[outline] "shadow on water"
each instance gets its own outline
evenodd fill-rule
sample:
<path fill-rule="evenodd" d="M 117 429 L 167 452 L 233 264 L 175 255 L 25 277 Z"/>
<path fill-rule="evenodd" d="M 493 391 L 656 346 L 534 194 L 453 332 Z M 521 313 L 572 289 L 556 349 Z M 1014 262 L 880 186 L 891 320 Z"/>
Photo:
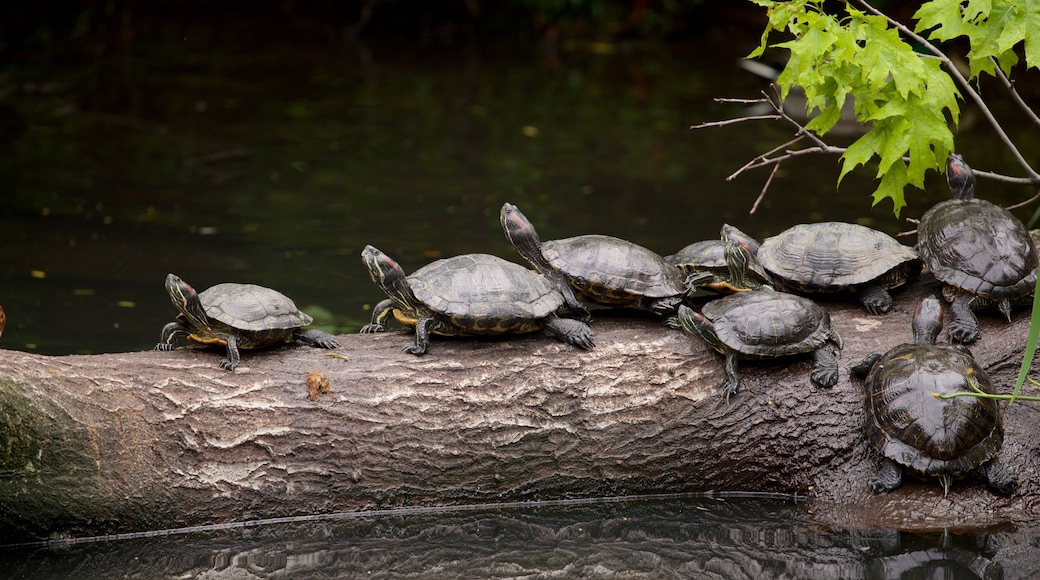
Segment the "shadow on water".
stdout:
<path fill-rule="evenodd" d="M 735 497 L 655 497 L 486 507 L 358 513 L 201 531 L 173 531 L 168 535 L 0 550 L 6 578 L 247 577 L 251 578 L 410 577 L 496 578 L 593 577 L 655 578 L 1004 578 L 997 535 L 907 534 L 892 531 L 850 532 L 827 530 L 813 524 L 791 499 Z"/>

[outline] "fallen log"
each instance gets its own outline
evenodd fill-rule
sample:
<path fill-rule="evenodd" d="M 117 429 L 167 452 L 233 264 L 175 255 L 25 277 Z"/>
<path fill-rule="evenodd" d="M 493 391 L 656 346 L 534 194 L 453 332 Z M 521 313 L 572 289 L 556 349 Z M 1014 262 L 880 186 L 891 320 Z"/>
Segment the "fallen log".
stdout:
<path fill-rule="evenodd" d="M 0 351 L 0 542 L 118 533 L 256 519 L 394 507 L 728 490 L 797 493 L 816 520 L 842 528 L 944 529 L 1032 523 L 1039 499 L 1040 439 L 1034 435 L 1040 416 L 1036 403 L 1015 404 L 1007 411 L 1003 460 L 1018 473 L 1021 485 L 1014 497 L 998 497 L 976 480 L 959 482 L 945 499 L 938 484 L 910 479 L 890 495 L 873 496 L 865 482 L 878 463 L 863 438 L 863 384 L 848 377 L 848 368 L 868 353 L 909 341 L 912 311 L 925 291 L 918 285 L 898 294 L 891 314 L 872 317 L 855 303 L 826 302 L 834 324 L 845 339 L 839 384 L 824 390 L 809 383 L 810 358 L 742 363 L 743 389 L 727 402 L 716 389 L 724 378 L 722 359 L 700 343 L 643 315 L 596 313 L 596 348 L 586 352 L 537 334 L 498 340 L 437 339 L 423 358 L 400 352 L 411 336 L 404 331 L 340 337 L 339 349 L 286 348 L 245 354 L 235 373 L 219 369 L 220 354 L 206 349 L 53 357 L 13 351 Z M 1029 315 L 1017 312 L 1013 323 L 982 315 L 983 337 L 971 350 L 1004 393 L 1011 390 L 1024 349 Z M 308 375 L 328 378 L 328 393 L 308 382 Z"/>

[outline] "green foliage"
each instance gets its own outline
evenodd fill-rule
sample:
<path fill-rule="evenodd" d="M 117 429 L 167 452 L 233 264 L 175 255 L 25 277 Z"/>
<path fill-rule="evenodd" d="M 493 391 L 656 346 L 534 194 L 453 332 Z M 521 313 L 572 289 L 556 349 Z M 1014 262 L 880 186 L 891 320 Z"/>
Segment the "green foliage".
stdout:
<path fill-rule="evenodd" d="M 848 97 L 854 99 L 856 120 L 870 124 L 870 130 L 844 152 L 839 183 L 851 169 L 877 159 L 879 183 L 873 197 L 875 204 L 890 198 L 896 216 L 905 205 L 904 190 L 907 185 L 923 188 L 925 174 L 930 168 L 941 172 L 948 154 L 954 149 L 951 127 L 959 121 L 961 95 L 937 55 L 917 53 L 885 16 L 869 14 L 846 5 L 840 18 L 823 11 L 824 0 L 751 0 L 767 9 L 769 19 L 759 46 L 748 58 L 759 57 L 768 46 L 788 49 L 791 57 L 778 80 L 784 98 L 795 85 L 805 89 L 807 114 L 816 115 L 805 127 L 822 136 L 834 126 Z M 983 72 L 993 74 L 994 59 L 1006 74 L 1019 61 L 1014 48 L 1022 42 L 1028 66 L 1040 65 L 1040 0 L 970 0 L 962 12 L 959 0 L 934 0 L 924 3 L 915 15 L 916 31 L 931 31 L 930 39 L 942 41 L 965 35 L 972 43 L 968 57 L 973 78 Z M 791 33 L 795 39 L 769 45 L 770 35 L 776 31 Z"/>

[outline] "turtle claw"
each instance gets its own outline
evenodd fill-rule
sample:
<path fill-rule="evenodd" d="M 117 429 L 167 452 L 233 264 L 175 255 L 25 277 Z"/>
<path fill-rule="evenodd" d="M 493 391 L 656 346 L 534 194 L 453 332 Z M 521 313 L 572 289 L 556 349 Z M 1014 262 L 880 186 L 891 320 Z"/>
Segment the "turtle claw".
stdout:
<path fill-rule="evenodd" d="M 223 359 L 220 363 L 220 367 L 225 370 L 230 371 L 234 371 L 238 365 L 227 359 Z"/>
<path fill-rule="evenodd" d="M 963 344 L 970 344 L 976 342 L 980 336 L 978 326 L 969 324 L 954 319 L 949 326 L 949 332 L 951 339 L 955 342 Z"/>
<path fill-rule="evenodd" d="M 386 329 L 385 325 L 372 323 L 365 325 L 359 330 L 359 333 L 369 333 L 384 332 Z"/>
<path fill-rule="evenodd" d="M 155 345 L 154 350 L 161 351 L 171 351 L 175 349 L 175 345 L 167 343 L 161 342 Z"/>
<path fill-rule="evenodd" d="M 405 346 L 402 350 L 407 353 L 412 354 L 417 356 L 421 356 L 425 354 L 427 350 L 426 347 L 414 344 L 410 344 Z"/>

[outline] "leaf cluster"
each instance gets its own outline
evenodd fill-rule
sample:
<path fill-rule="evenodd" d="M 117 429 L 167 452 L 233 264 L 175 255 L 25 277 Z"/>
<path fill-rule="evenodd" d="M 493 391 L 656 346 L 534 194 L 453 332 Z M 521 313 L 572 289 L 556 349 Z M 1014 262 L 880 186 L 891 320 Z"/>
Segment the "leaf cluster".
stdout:
<path fill-rule="evenodd" d="M 760 56 L 769 45 L 790 51 L 790 59 L 777 80 L 783 100 L 796 85 L 806 92 L 806 114 L 812 117 L 804 128 L 822 137 L 839 121 L 846 101 L 852 99 L 856 119 L 870 129 L 843 152 L 839 184 L 848 172 L 877 158 L 879 185 L 873 196 L 874 204 L 890 198 L 896 216 L 905 205 L 904 190 L 908 184 L 922 189 L 927 170 L 941 171 L 954 143 L 951 127 L 959 123 L 961 91 L 974 91 L 945 54 L 917 32 L 928 31 L 929 39 L 941 42 L 964 36 L 972 45 L 967 57 L 973 79 L 982 73 L 995 74 L 994 62 L 1007 75 L 1018 62 L 1016 47 L 1021 44 L 1029 67 L 1040 65 L 1040 0 L 969 0 L 963 9 L 959 0 L 933 0 L 924 3 L 914 16 L 916 23 L 913 31 L 859 1 L 865 10 L 859 10 L 846 1 L 842 15 L 825 12 L 823 0 L 751 0 L 767 9 L 768 21 L 759 45 L 748 58 Z M 794 39 L 770 45 L 772 32 L 788 32 Z"/>

